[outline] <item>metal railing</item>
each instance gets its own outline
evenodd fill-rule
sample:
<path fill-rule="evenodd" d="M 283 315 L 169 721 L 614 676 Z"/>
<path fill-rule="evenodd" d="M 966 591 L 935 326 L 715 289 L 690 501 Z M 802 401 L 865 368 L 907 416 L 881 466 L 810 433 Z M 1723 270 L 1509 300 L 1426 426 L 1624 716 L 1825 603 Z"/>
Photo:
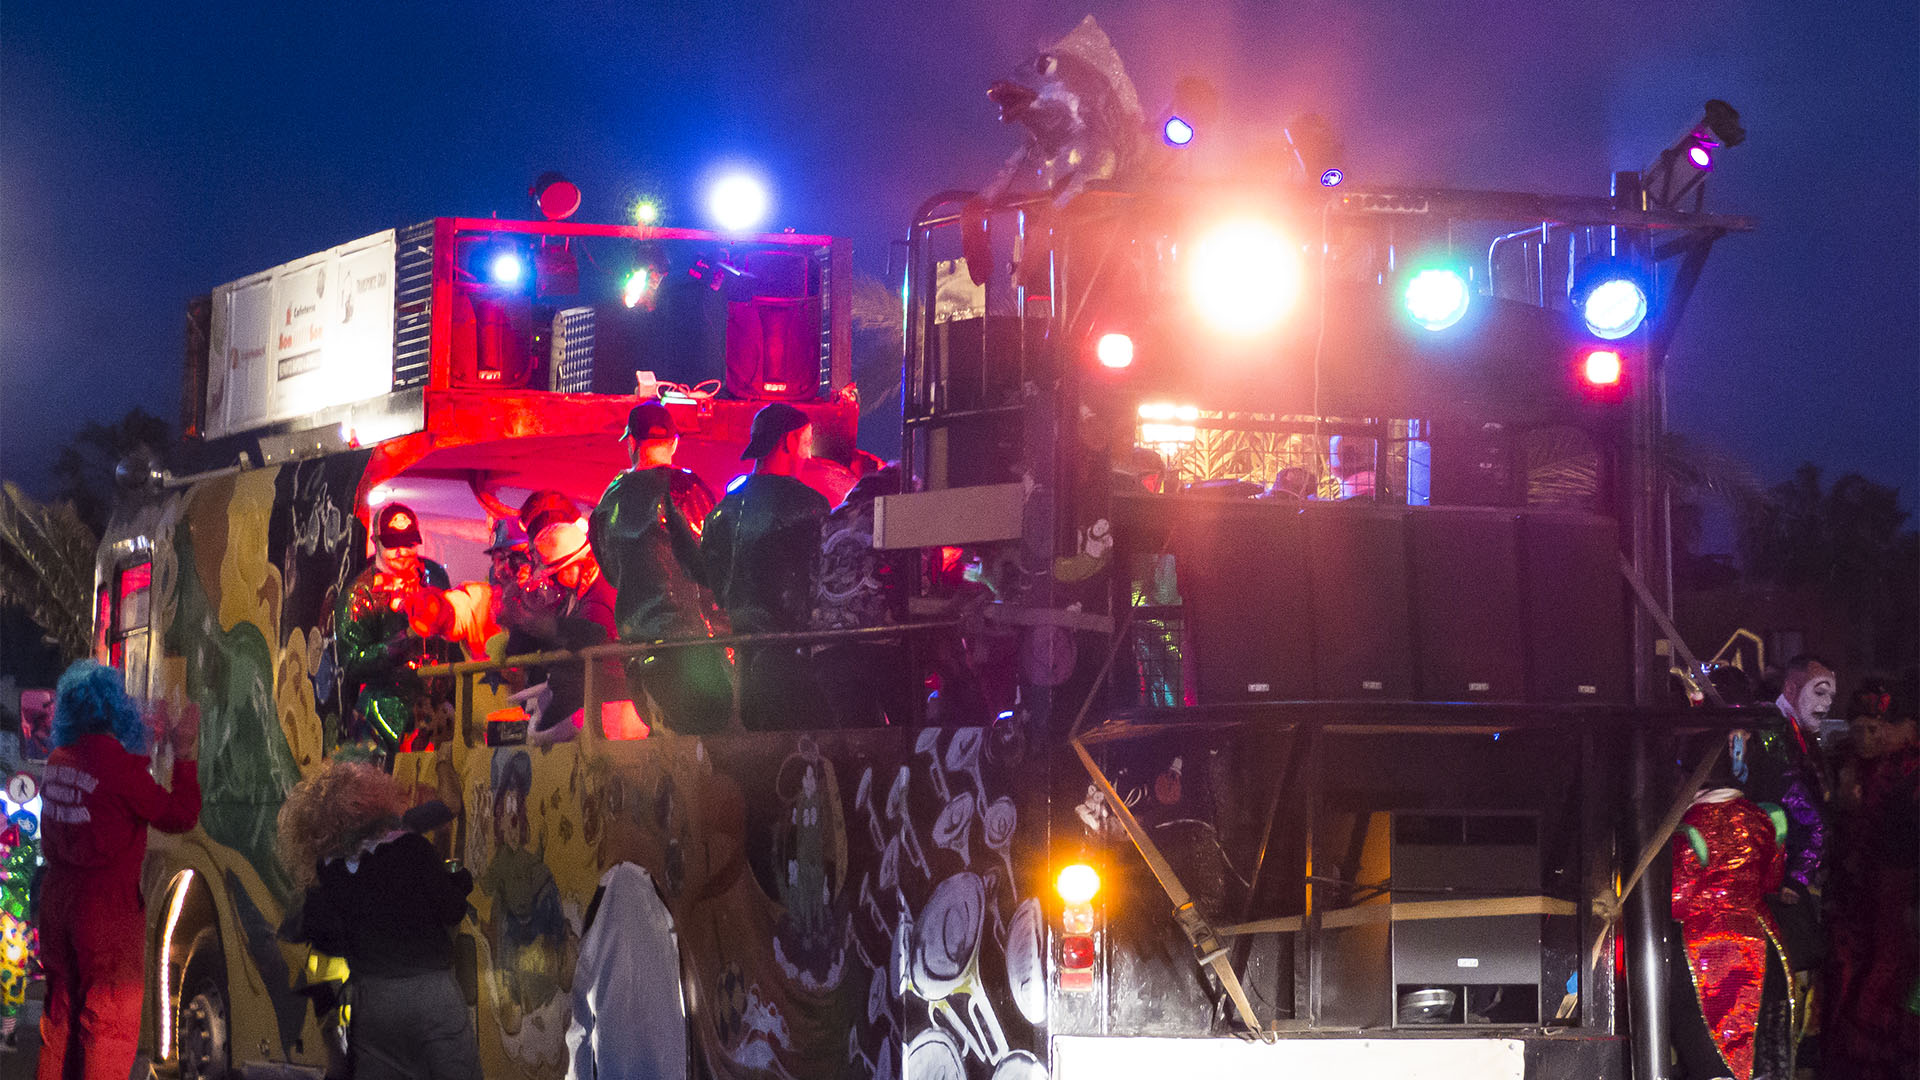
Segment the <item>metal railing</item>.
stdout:
<path fill-rule="evenodd" d="M 613 696 L 604 696 L 603 665 L 612 662 L 624 666 L 629 660 L 653 654 L 694 648 L 751 649 L 882 641 L 961 627 L 960 619 L 936 619 L 848 629 L 727 635 L 652 642 L 614 642 L 578 650 L 549 651 L 425 666 L 417 670 L 422 677 L 451 677 L 454 681 L 456 737 L 469 748 L 485 743 L 485 735 L 473 716 L 474 681 L 486 675 L 514 669 L 583 664 L 584 701 L 580 737 L 591 741 L 605 738 L 600 707 L 610 701 L 626 700 L 625 687 Z M 728 663 L 734 697 L 728 731 L 743 731 L 740 718 L 741 684 L 737 663 Z M 672 731 L 672 726 L 658 718 L 645 718 L 650 731 Z"/>

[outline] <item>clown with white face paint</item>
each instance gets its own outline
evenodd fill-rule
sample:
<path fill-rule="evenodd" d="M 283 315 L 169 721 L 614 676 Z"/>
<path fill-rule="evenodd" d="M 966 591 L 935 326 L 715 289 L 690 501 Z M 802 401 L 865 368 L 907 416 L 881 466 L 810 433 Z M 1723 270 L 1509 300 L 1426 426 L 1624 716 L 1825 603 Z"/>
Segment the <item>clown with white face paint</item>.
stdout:
<path fill-rule="evenodd" d="M 1790 663 L 1782 691 L 1775 703 L 1784 716 L 1790 717 L 1805 739 L 1817 739 L 1823 749 L 1831 750 L 1835 739 L 1845 730 L 1845 718 L 1832 716 L 1838 678 L 1831 668 L 1817 658 L 1805 657 Z"/>
<path fill-rule="evenodd" d="M 1819 723 L 1832 708 L 1838 675 L 1820 659 L 1802 656 L 1789 661 L 1781 694 L 1775 703 L 1788 723 L 1755 732 L 1736 731 L 1731 737 L 1729 752 L 1735 773 L 1751 800 L 1778 805 L 1786 815 L 1787 875 L 1775 898 L 1788 954 L 1797 968 L 1817 963 L 1820 954 L 1819 901 L 1825 877 L 1824 863 L 1828 837 L 1826 784 L 1817 739 Z"/>

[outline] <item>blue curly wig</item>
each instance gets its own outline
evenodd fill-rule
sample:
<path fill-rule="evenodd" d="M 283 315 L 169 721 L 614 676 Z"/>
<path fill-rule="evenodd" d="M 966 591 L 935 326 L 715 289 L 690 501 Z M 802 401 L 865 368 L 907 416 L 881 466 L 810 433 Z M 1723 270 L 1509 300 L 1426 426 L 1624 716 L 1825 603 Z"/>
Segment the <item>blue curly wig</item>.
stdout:
<path fill-rule="evenodd" d="M 58 681 L 52 740 L 54 747 L 68 746 L 88 735 L 98 733 L 110 734 L 130 753 L 145 755 L 150 747 L 151 733 L 137 705 L 126 692 L 122 672 L 91 660 L 79 660 L 72 664 Z"/>

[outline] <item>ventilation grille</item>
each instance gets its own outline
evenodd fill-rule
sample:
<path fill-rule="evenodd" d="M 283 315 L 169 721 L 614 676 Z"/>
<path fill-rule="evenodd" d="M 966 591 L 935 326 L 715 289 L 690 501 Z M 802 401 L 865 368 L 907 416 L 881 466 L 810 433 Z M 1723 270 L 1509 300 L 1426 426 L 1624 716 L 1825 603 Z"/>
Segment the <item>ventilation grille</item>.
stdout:
<path fill-rule="evenodd" d="M 551 342 L 551 356 L 552 390 L 568 393 L 587 393 L 593 390 L 594 309 L 590 307 L 562 309 L 554 315 Z"/>
<path fill-rule="evenodd" d="M 397 229 L 394 361 L 393 388 L 399 390 L 424 385 L 429 381 L 434 223 L 429 221 Z"/>
<path fill-rule="evenodd" d="M 834 282 L 832 278 L 833 261 L 829 250 L 827 256 L 821 259 L 821 297 L 819 385 L 819 398 L 826 401 L 830 398 L 832 390 L 832 341 L 834 320 L 831 315 L 835 310 Z M 851 296 L 846 302 L 851 302 Z"/>

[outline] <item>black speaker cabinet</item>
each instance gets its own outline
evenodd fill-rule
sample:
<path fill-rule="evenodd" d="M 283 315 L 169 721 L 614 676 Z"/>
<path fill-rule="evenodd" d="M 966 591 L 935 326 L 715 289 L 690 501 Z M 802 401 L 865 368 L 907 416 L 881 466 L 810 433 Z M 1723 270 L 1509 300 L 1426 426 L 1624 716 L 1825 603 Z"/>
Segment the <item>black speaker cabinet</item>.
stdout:
<path fill-rule="evenodd" d="M 1632 693 L 1626 584 L 1620 572 L 1617 533 L 1611 520 L 1589 515 L 1527 514 L 1522 522 L 1520 539 L 1525 600 L 1525 636 L 1531 700 L 1550 702 L 1630 702 Z"/>
<path fill-rule="evenodd" d="M 1538 1024 L 1542 1007 L 1542 915 L 1395 920 L 1391 932 L 1391 964 L 1398 1023 L 1419 1026 L 1437 1023 Z M 1543 887 L 1538 816 L 1529 813 L 1420 811 L 1394 814 L 1390 856 L 1395 902 L 1538 895 Z M 1415 996 L 1437 989 L 1452 992 L 1451 1012 L 1434 1007 L 1447 998 Z"/>
<path fill-rule="evenodd" d="M 1408 513 L 1409 543 L 1418 652 L 1418 697 L 1432 701 L 1522 700 L 1525 692 L 1518 558 L 1518 525 L 1511 512 L 1421 507 Z"/>
<path fill-rule="evenodd" d="M 937 367 L 934 374 L 944 389 L 940 406 L 948 411 L 996 407 L 1019 400 L 1021 375 L 1020 358 L 1021 319 L 1007 316 L 984 316 L 950 320 L 936 324 L 932 341 Z"/>
<path fill-rule="evenodd" d="M 1408 584 L 1405 510 L 1377 511 L 1338 505 L 1303 510 L 1311 572 L 1311 601 L 1316 695 L 1322 698 L 1404 700 L 1412 697 L 1412 636 Z"/>
<path fill-rule="evenodd" d="M 1298 509 L 1269 503 L 1212 501 L 1186 496 L 1180 519 L 1185 548 L 1176 555 L 1199 700 L 1204 704 L 1264 699 L 1299 700 L 1314 696 L 1306 528 Z"/>

